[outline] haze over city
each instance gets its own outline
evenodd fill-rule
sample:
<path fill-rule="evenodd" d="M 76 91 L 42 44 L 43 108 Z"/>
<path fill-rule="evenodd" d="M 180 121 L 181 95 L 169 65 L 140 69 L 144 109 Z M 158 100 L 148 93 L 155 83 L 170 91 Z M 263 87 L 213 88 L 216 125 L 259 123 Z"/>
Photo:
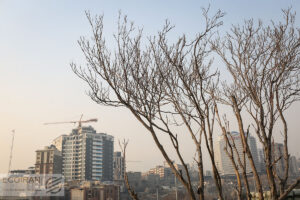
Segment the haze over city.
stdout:
<path fill-rule="evenodd" d="M 201 7 L 206 7 L 210 4 L 212 13 L 219 9 L 227 13 L 224 18 L 224 26 L 220 28 L 221 32 L 229 29 L 232 24 L 240 23 L 249 18 L 262 19 L 267 24 L 271 19 L 275 21 L 281 18 L 281 9 L 291 7 L 295 11 L 300 11 L 300 3 L 296 1 L 238 1 L 169 1 L 90 1 L 86 2 L 72 1 L 30 1 L 0 1 L 0 89 L 1 93 L 0 104 L 1 108 L 0 145 L 0 173 L 6 173 L 8 165 L 11 140 L 11 131 L 16 130 L 12 162 L 12 169 L 23 169 L 35 164 L 35 151 L 49 145 L 53 139 L 62 134 L 68 134 L 76 127 L 72 124 L 50 125 L 43 125 L 47 122 L 79 120 L 82 113 L 84 119 L 98 118 L 98 122 L 91 124 L 97 131 L 107 133 L 115 137 L 115 150 L 119 149 L 117 140 L 125 138 L 129 140 L 127 159 L 140 162 L 128 163 L 128 170 L 145 171 L 163 162 L 164 160 L 146 129 L 140 125 L 134 117 L 126 109 L 100 106 L 93 102 L 85 93 L 89 88 L 71 71 L 70 64 L 73 61 L 84 65 L 85 62 L 77 42 L 80 36 L 90 36 L 91 31 L 84 12 L 89 10 L 92 15 L 104 14 L 104 33 L 110 43 L 107 45 L 113 47 L 113 39 L 112 35 L 117 29 L 118 12 L 128 15 L 129 20 L 134 21 L 136 25 L 144 28 L 144 35 L 156 34 L 162 27 L 165 19 L 169 19 L 176 27 L 176 33 L 171 33 L 171 38 L 176 38 L 183 33 L 193 36 L 201 26 Z M 289 127 L 289 146 L 291 154 L 299 157 L 299 117 L 300 103 L 298 102 L 289 109 L 286 114 Z M 181 143 L 183 154 L 190 158 L 186 161 L 192 164 L 195 149 L 189 147 L 192 141 L 186 140 L 179 134 L 183 139 Z M 222 70 L 224 64 L 218 60 L 214 63 Z M 296 27 L 299 27 L 300 18 L 299 13 L 296 17 Z M 207 158 L 206 168 L 211 167 Z M 278 135 L 275 139 L 280 142 Z"/>

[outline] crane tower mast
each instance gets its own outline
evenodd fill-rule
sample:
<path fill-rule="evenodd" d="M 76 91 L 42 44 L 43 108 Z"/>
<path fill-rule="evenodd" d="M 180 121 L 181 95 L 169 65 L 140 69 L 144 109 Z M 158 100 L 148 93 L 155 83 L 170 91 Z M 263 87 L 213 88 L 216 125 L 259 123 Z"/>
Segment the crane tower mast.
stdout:
<path fill-rule="evenodd" d="M 12 130 L 12 140 L 10 152 L 9 163 L 8 169 L 8 173 L 10 173 L 11 169 L 12 155 L 13 150 L 14 140 L 15 130 Z"/>

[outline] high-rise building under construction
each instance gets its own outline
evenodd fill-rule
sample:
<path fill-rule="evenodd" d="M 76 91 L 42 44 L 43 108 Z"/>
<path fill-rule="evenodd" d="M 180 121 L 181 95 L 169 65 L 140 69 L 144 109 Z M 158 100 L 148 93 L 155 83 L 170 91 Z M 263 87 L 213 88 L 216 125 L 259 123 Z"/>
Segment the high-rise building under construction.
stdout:
<path fill-rule="evenodd" d="M 93 127 L 89 126 L 90 127 L 78 127 L 77 129 L 73 129 L 69 135 L 63 135 L 55 139 L 52 144 L 57 146 L 57 149 L 61 149 L 62 153 L 62 161 L 63 159 L 62 172 L 66 181 L 77 180 L 81 181 L 84 180 L 90 180 L 113 181 L 113 153 L 114 149 L 113 147 L 114 137 L 110 135 L 103 133 L 97 133 Z"/>

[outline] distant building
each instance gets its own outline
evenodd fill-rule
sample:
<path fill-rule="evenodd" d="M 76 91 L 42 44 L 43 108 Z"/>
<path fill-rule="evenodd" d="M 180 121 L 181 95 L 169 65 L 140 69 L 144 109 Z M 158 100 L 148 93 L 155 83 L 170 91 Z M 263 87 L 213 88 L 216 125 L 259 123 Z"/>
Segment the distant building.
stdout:
<path fill-rule="evenodd" d="M 56 138 L 52 141 L 52 145 L 54 145 L 58 150 L 62 152 L 63 146 L 65 142 L 65 137 L 66 139 L 67 135 L 62 135 Z"/>
<path fill-rule="evenodd" d="M 104 184 L 100 184 L 98 185 L 94 185 L 88 186 L 90 187 L 84 186 L 70 189 L 70 199 L 73 200 L 119 200 L 119 187 L 115 185 Z"/>
<path fill-rule="evenodd" d="M 212 176 L 212 171 L 210 170 L 206 170 L 205 172 L 205 176 L 210 177 Z"/>
<path fill-rule="evenodd" d="M 47 146 L 42 150 L 37 150 L 36 153 L 35 174 L 61 174 L 62 172 L 62 155 L 61 153 L 55 146 L 51 145 L 52 146 Z"/>
<path fill-rule="evenodd" d="M 11 169 L 10 174 L 35 174 L 35 167 L 29 167 L 28 169 L 20 170 L 21 169 L 17 170 L 12 170 Z"/>
<path fill-rule="evenodd" d="M 272 160 L 274 161 L 278 160 L 277 161 L 275 165 L 276 170 L 279 176 L 283 176 L 284 175 L 285 167 L 283 155 L 284 155 L 284 147 L 282 143 L 274 143 L 274 152 Z"/>
<path fill-rule="evenodd" d="M 258 150 L 258 155 L 260 168 L 260 172 L 262 173 L 266 173 L 265 160 L 264 150 L 261 148 L 259 149 Z"/>
<path fill-rule="evenodd" d="M 125 168 L 125 161 L 123 157 L 122 156 L 121 152 L 114 152 L 113 161 L 113 165 L 114 179 L 115 181 L 124 180 Z"/>
<path fill-rule="evenodd" d="M 55 139 L 54 143 L 61 147 L 62 144 L 63 166 L 63 175 L 65 176 L 65 180 L 68 181 L 78 180 L 79 181 L 90 180 L 113 181 L 113 144 L 114 140 L 113 136 L 103 133 L 97 133 L 92 126 L 73 129 L 71 134 L 62 136 Z"/>
<path fill-rule="evenodd" d="M 248 138 L 248 142 L 251 154 L 252 154 L 253 159 L 257 172 L 261 172 L 261 167 L 259 163 L 259 159 L 258 150 L 255 137 L 254 137 L 249 134 Z M 249 167 L 251 168 L 250 165 Z"/>
<path fill-rule="evenodd" d="M 170 167 L 158 166 L 156 166 L 156 167 L 149 170 L 149 174 L 154 174 L 158 175 L 161 179 L 163 178 L 167 178 L 171 176 L 172 176 L 172 171 Z"/>
<path fill-rule="evenodd" d="M 221 175 L 234 175 L 235 173 L 234 168 L 232 164 L 232 162 L 226 153 L 225 148 L 226 150 L 226 141 L 224 137 L 225 136 L 221 136 L 216 140 L 215 147 L 215 159 L 217 167 Z M 238 155 L 242 160 L 243 156 L 243 148 L 242 141 L 240 135 L 240 133 L 236 132 L 231 132 L 227 134 L 231 134 L 228 138 L 232 145 L 234 141 L 234 143 L 237 149 L 238 154 L 237 155 L 235 151 L 233 151 L 234 153 L 234 157 L 237 164 L 238 165 L 239 165 L 238 160 Z M 249 134 L 248 139 L 248 143 L 250 150 L 251 151 L 254 163 L 258 172 L 260 172 L 260 169 L 258 157 L 256 142 L 255 138 Z M 245 154 L 246 158 L 246 173 L 248 173 L 252 172 L 252 169 L 250 165 L 249 160 Z"/>
<path fill-rule="evenodd" d="M 131 182 L 139 182 L 140 181 L 142 177 L 142 173 L 140 172 L 133 172 L 129 171 L 131 172 L 127 172 L 128 180 Z"/>
<path fill-rule="evenodd" d="M 157 174 L 148 174 L 142 178 L 145 180 L 147 180 L 148 184 L 151 185 L 156 185 L 160 183 L 160 176 Z"/>
<path fill-rule="evenodd" d="M 175 168 L 180 171 L 183 172 L 184 168 L 183 165 L 179 164 L 178 164 L 173 161 L 174 165 Z M 164 167 L 166 168 L 170 168 L 171 169 L 169 165 L 165 160 L 164 163 Z M 189 164 L 186 164 L 188 168 L 190 168 Z"/>
<path fill-rule="evenodd" d="M 298 176 L 299 174 L 299 170 L 297 165 L 297 161 L 295 156 L 290 156 L 289 163 L 289 172 L 291 176 Z"/>
<path fill-rule="evenodd" d="M 151 169 L 147 172 L 142 174 L 143 179 L 145 179 L 152 184 L 156 183 L 158 181 L 163 181 L 164 183 L 169 185 L 175 181 L 175 176 L 172 170 L 169 166 L 167 162 L 164 162 L 164 165 L 159 165 L 154 168 Z M 175 163 L 174 162 L 174 166 L 179 173 L 181 173 L 184 178 L 187 178 L 184 168 L 182 165 Z M 189 165 L 187 165 L 187 166 L 189 170 Z"/>
<path fill-rule="evenodd" d="M 277 161 L 275 165 L 275 168 L 279 176 L 283 176 L 284 175 L 286 166 L 284 158 L 284 145 L 281 143 L 275 143 L 274 142 L 273 147 L 272 161 Z M 289 161 L 289 175 L 292 176 L 299 175 L 299 169 L 296 157 L 294 156 L 290 156 Z M 265 163 L 264 158 L 263 149 L 260 149 L 258 150 L 259 154 L 259 158 L 261 166 L 262 172 L 265 172 Z"/>

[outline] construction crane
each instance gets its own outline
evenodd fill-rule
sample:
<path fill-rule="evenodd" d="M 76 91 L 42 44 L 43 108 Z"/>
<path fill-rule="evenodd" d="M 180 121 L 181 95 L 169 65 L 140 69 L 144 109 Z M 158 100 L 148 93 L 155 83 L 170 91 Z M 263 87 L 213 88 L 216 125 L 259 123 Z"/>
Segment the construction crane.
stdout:
<path fill-rule="evenodd" d="M 94 118 L 87 120 L 82 120 L 83 115 L 82 114 L 79 121 L 72 121 L 58 122 L 44 123 L 44 125 L 59 124 L 71 123 L 75 124 L 78 123 L 78 130 L 76 134 L 81 135 L 82 133 L 82 123 L 98 122 L 96 121 L 98 121 L 98 119 Z M 71 155 L 73 159 L 73 156 L 77 154 L 77 152 L 76 154 L 77 148 L 72 145 L 72 148 Z M 71 165 L 71 171 L 73 172 L 73 167 L 74 167 L 79 164 L 78 163 L 76 164 L 73 162 Z M 72 172 L 71 174 L 71 180 L 73 176 L 73 174 Z"/>
<path fill-rule="evenodd" d="M 99 120 L 95 118 L 94 118 L 87 120 L 82 120 L 83 115 L 81 115 L 81 117 L 79 121 L 70 121 L 60 122 L 56 122 L 44 123 L 44 125 L 57 124 L 73 123 L 74 124 L 78 123 L 78 129 L 81 134 L 82 123 L 85 123 L 96 122 Z"/>
<path fill-rule="evenodd" d="M 54 124 L 58 124 L 71 123 L 75 124 L 78 123 L 78 126 L 81 127 L 82 125 L 82 123 L 96 122 L 99 121 L 95 118 L 94 118 L 87 120 L 82 120 L 83 115 L 81 115 L 81 117 L 79 121 L 70 121 L 60 122 L 56 122 L 44 123 L 44 125 Z"/>
<path fill-rule="evenodd" d="M 10 152 L 9 162 L 8 171 L 8 175 L 10 173 L 11 169 L 12 156 L 13 148 L 14 140 L 15 130 L 12 130 L 12 140 Z"/>

